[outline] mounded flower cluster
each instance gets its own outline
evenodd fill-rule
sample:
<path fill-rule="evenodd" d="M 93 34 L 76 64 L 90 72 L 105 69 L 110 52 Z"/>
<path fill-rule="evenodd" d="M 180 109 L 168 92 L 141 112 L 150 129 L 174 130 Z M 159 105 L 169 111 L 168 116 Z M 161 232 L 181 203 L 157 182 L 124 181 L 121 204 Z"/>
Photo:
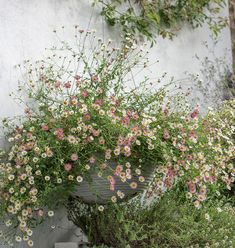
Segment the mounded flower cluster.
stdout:
<path fill-rule="evenodd" d="M 219 181 L 223 181 L 229 188 L 234 179 L 234 167 L 231 161 L 234 157 L 234 143 L 230 136 L 234 130 L 231 128 L 232 120 L 218 117 L 219 126 L 215 125 L 213 113 L 209 113 L 204 119 L 199 118 L 199 112 L 198 108 L 190 112 L 182 111 L 175 113 L 171 111 L 170 104 L 166 104 L 164 90 L 155 91 L 147 86 L 145 80 L 140 86 L 129 90 L 125 88 L 125 78 L 135 65 L 139 66 L 144 52 L 135 48 L 134 44 L 128 37 L 120 49 L 112 47 L 110 41 L 106 44 L 99 39 L 92 49 L 92 54 L 84 48 L 88 37 L 95 39 L 94 32 L 76 29 L 79 42 L 78 51 L 74 51 L 67 43 L 63 42 L 63 47 L 55 52 L 48 60 L 37 62 L 36 67 L 30 64 L 27 70 L 28 77 L 25 83 L 19 86 L 20 92 L 26 92 L 28 97 L 25 112 L 25 116 L 21 123 L 10 129 L 10 122 L 4 121 L 9 135 L 8 139 L 11 144 L 10 150 L 3 155 L 0 167 L 0 190 L 1 214 L 6 226 L 13 229 L 16 242 L 26 241 L 29 246 L 33 246 L 33 228 L 48 216 L 53 217 L 56 206 L 67 201 L 68 196 L 75 191 L 78 184 L 85 180 L 89 180 L 91 173 L 96 173 L 100 177 L 106 177 L 114 196 L 109 200 L 114 202 L 125 197 L 125 193 L 118 191 L 117 195 L 115 189 L 115 177 L 119 177 L 123 183 L 129 182 L 130 188 L 136 189 L 139 183 L 146 181 L 142 171 L 150 170 L 153 166 L 157 169 L 154 181 L 148 191 L 149 195 L 156 194 L 161 195 L 164 190 L 172 187 L 178 182 L 185 182 L 188 197 L 193 198 L 196 207 L 206 199 L 207 188 Z M 115 168 L 110 167 L 110 162 L 115 162 Z M 104 206 L 99 206 L 100 211 L 104 210 Z M 146 61 L 141 66 L 146 68 Z M 68 52 L 67 58 L 64 53 Z"/>
<path fill-rule="evenodd" d="M 163 136 L 166 141 L 163 146 L 166 163 L 159 166 L 156 170 L 156 176 L 154 181 L 148 191 L 149 196 L 160 195 L 168 188 L 172 188 L 176 182 L 183 183 L 183 187 L 188 189 L 186 197 L 193 200 L 194 204 L 198 209 L 211 193 L 219 193 L 219 189 L 225 187 L 230 191 L 235 179 L 235 168 L 234 164 L 235 150 L 234 140 L 235 122 L 235 100 L 225 102 L 222 108 L 216 111 L 210 109 L 207 115 L 203 117 L 199 117 L 199 110 L 197 108 L 187 116 L 175 116 L 175 118 L 168 118 L 167 123 L 168 127 L 164 127 Z M 172 146 L 175 148 L 170 151 L 168 145 Z"/>
<path fill-rule="evenodd" d="M 105 177 L 110 185 L 110 190 L 114 192 L 110 201 L 116 202 L 118 198 L 125 198 L 125 193 L 120 191 L 115 192 L 115 176 L 120 178 L 123 183 L 128 181 L 130 188 L 136 189 L 139 182 L 144 182 L 145 178 L 142 174 L 142 168 L 147 167 L 156 160 L 161 157 L 160 150 L 153 149 L 158 146 L 159 140 L 155 138 L 157 129 L 149 126 L 157 117 L 149 116 L 142 108 L 147 107 L 135 100 L 132 105 L 133 97 L 138 98 L 138 93 L 126 93 L 123 89 L 123 81 L 125 76 L 142 58 L 144 51 L 137 50 L 131 40 L 127 38 L 124 45 L 119 49 L 111 46 L 111 41 L 105 44 L 101 39 L 96 40 L 96 45 L 89 50 L 85 48 L 85 39 L 95 39 L 93 31 L 80 30 L 76 29 L 79 42 L 78 51 L 73 51 L 64 41 L 62 48 L 58 49 L 47 61 L 37 61 L 36 65 L 26 64 L 27 80 L 19 85 L 19 92 L 27 95 L 25 115 L 21 123 L 12 126 L 9 120 L 5 120 L 4 124 L 7 129 L 8 139 L 11 145 L 10 150 L 4 155 L 0 166 L 1 180 L 1 212 L 6 226 L 14 229 L 16 242 L 26 241 L 30 247 L 34 245 L 31 237 L 33 233 L 32 228 L 43 221 L 47 216 L 52 217 L 54 208 L 60 203 L 66 200 L 70 194 L 76 191 L 76 186 L 84 180 L 90 180 L 89 176 L 94 172 L 100 177 Z M 110 161 L 116 164 L 115 168 L 110 168 Z M 141 67 L 147 66 L 144 62 Z M 71 57 L 75 63 L 71 63 Z M 104 206 L 100 206 L 101 211 Z M 24 97 L 20 96 L 20 100 Z"/>

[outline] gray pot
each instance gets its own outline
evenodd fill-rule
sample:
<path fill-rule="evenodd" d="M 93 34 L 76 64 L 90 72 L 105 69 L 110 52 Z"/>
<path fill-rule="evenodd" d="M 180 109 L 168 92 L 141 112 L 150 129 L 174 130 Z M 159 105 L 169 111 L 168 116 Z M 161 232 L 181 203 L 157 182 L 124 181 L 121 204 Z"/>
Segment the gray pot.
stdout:
<path fill-rule="evenodd" d="M 139 182 L 138 176 L 132 176 L 132 179 L 128 179 L 125 183 L 121 181 L 120 177 L 113 175 L 115 182 L 115 191 L 110 190 L 110 184 L 107 178 L 107 174 L 99 177 L 96 172 L 91 173 L 91 180 L 85 180 L 77 186 L 77 190 L 75 194 L 77 196 L 85 203 L 91 204 L 95 203 L 102 204 L 106 204 L 110 201 L 112 196 L 117 196 L 117 199 L 121 200 L 128 199 L 143 191 L 149 184 L 153 178 L 154 166 L 149 166 L 148 170 L 142 171 L 141 176 L 144 176 L 145 180 L 144 182 Z M 130 188 L 130 182 L 136 182 L 139 186 L 135 189 Z M 125 197 L 121 199 L 117 195 L 118 190 L 124 193 Z M 116 163 L 110 163 L 109 165 L 111 169 L 116 168 Z"/>

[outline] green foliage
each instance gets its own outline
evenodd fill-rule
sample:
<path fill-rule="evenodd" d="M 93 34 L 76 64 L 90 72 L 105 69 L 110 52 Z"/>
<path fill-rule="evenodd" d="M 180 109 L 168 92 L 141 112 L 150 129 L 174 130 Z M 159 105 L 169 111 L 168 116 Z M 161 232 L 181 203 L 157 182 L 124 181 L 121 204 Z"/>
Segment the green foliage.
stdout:
<path fill-rule="evenodd" d="M 204 23 L 207 23 L 214 34 L 217 35 L 223 27 L 227 25 L 227 20 L 219 15 L 221 7 L 225 5 L 225 0 L 179 0 L 175 1 L 167 0 L 153 0 L 155 1 L 139 0 L 96 0 L 93 4 L 99 4 L 102 8 L 101 14 L 109 25 L 114 26 L 119 25 L 124 33 L 125 34 L 130 33 L 135 36 L 139 34 L 154 42 L 156 35 L 161 35 L 164 39 L 165 37 L 172 38 L 178 30 L 182 27 L 185 22 L 190 24 L 195 28 L 200 26 Z"/>
<path fill-rule="evenodd" d="M 191 203 L 186 200 L 180 191 L 172 191 L 164 196 L 160 202 L 153 204 L 148 207 L 141 206 L 141 201 L 138 197 L 130 202 L 123 204 L 109 205 L 103 212 L 99 212 L 95 206 L 88 206 L 84 213 L 79 212 L 75 219 L 71 216 L 71 208 L 75 205 L 70 205 L 70 218 L 77 224 L 82 224 L 83 230 L 88 237 L 91 243 L 97 245 L 106 245 L 109 247 L 115 247 L 119 248 L 128 247 L 132 248 L 143 247 L 167 247 L 171 248 L 199 247 L 234 247 L 235 239 L 233 233 L 235 226 L 235 210 L 231 204 L 227 203 L 228 199 L 214 199 L 208 202 L 200 209 L 196 209 Z M 80 206 L 77 200 L 73 200 L 79 205 Z"/>

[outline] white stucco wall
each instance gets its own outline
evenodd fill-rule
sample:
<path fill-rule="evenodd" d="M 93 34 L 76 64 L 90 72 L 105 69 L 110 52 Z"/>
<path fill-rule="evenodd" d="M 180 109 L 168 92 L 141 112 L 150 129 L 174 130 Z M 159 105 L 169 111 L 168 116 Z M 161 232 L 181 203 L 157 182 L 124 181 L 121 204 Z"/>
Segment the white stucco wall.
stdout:
<path fill-rule="evenodd" d="M 98 9 L 91 9 L 91 1 L 81 0 L 0 0 L 0 117 L 13 116 L 22 112 L 21 108 L 12 101 L 8 94 L 16 88 L 19 76 L 19 72 L 13 66 L 29 58 L 34 60 L 39 59 L 46 55 L 45 48 L 52 46 L 55 39 L 52 31 L 62 26 L 66 26 L 66 39 L 73 39 L 73 25 L 79 24 L 81 28 L 87 28 L 96 29 L 99 36 L 113 39 L 117 41 L 119 38 L 119 34 L 108 28 L 102 19 L 98 14 Z M 208 28 L 205 26 L 196 30 L 186 27 L 178 33 L 178 36 L 172 41 L 159 38 L 156 46 L 150 50 L 150 60 L 154 61 L 158 58 L 160 62 L 149 68 L 152 72 L 155 78 L 165 72 L 172 76 L 179 78 L 183 77 L 185 71 L 196 73 L 199 69 L 199 63 L 193 58 L 196 53 L 199 57 L 209 56 L 208 51 L 202 44 L 206 40 L 211 48 L 213 43 L 210 37 L 211 33 Z M 69 229 L 74 228 L 70 223 L 66 222 L 65 213 L 61 211 L 58 218 L 58 223 L 62 228 L 50 230 L 44 225 L 38 229 L 38 233 L 35 236 L 35 248 L 52 248 L 55 241 L 77 240 Z M 215 54 L 219 57 L 223 55 L 226 49 L 230 50 L 231 44 L 229 28 L 222 30 L 219 42 L 216 47 Z M 231 64 L 231 53 L 228 53 L 227 64 Z M 224 15 L 228 16 L 227 7 L 224 11 Z"/>

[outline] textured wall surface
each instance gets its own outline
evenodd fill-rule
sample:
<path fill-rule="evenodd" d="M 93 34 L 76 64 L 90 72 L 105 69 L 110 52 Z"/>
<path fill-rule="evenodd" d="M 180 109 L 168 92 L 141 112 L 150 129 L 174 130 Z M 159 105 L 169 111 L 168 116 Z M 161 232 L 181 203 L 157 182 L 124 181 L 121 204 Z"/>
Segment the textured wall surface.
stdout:
<path fill-rule="evenodd" d="M 92 28 L 96 29 L 99 36 L 112 39 L 118 41 L 120 35 L 109 29 L 98 14 L 98 9 L 92 9 L 89 1 L 84 0 L 0 0 L 0 118 L 6 116 L 12 116 L 22 113 L 22 109 L 9 97 L 9 93 L 15 90 L 20 73 L 13 66 L 28 58 L 37 60 L 47 55 L 45 48 L 50 47 L 54 44 L 55 40 L 53 29 L 65 26 L 66 30 L 66 40 L 72 39 L 73 35 L 72 25 L 78 24 L 83 28 Z M 208 51 L 202 43 L 207 41 L 209 48 L 213 49 L 213 43 L 209 29 L 205 26 L 197 30 L 193 30 L 189 27 L 185 26 L 173 41 L 165 40 L 159 38 L 155 47 L 150 50 L 150 58 L 152 62 L 159 58 L 159 63 L 152 66 L 148 71 L 152 71 L 153 77 L 158 77 L 164 72 L 181 79 L 186 71 L 197 73 L 200 67 L 198 61 L 192 58 L 197 54 L 200 57 L 211 56 Z M 66 220 L 66 215 L 62 209 L 54 219 L 38 228 L 34 237 L 36 248 L 52 248 L 55 242 L 79 240 L 79 230 Z M 219 41 L 214 52 L 219 57 L 223 55 L 226 49 L 231 49 L 231 43 L 229 27 L 221 33 Z M 227 63 L 230 64 L 232 60 L 230 51 L 227 57 Z M 228 16 L 228 8 L 224 8 L 224 15 Z M 49 228 L 55 224 L 56 228 Z M 4 139 L 2 137 L 2 144 Z"/>
<path fill-rule="evenodd" d="M 231 37 L 232 41 L 232 45 L 233 59 L 233 64 L 235 67 L 235 0 L 230 0 L 229 10 L 230 20 Z"/>

